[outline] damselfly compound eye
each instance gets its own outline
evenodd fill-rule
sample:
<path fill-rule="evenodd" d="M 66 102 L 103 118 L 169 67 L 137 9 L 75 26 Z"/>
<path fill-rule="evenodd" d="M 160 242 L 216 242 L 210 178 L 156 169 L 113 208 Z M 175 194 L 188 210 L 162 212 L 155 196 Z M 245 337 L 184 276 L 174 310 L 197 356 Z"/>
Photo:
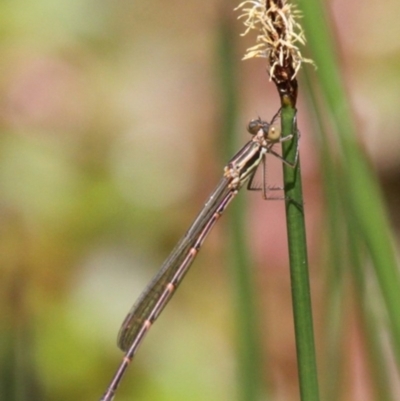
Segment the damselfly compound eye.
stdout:
<path fill-rule="evenodd" d="M 269 126 L 268 129 L 267 134 L 267 138 L 272 141 L 278 141 L 281 135 L 281 130 L 279 126 Z"/>
<path fill-rule="evenodd" d="M 249 122 L 247 129 L 250 134 L 255 135 L 257 134 L 259 130 L 263 128 L 263 122 L 259 119 L 254 119 Z"/>

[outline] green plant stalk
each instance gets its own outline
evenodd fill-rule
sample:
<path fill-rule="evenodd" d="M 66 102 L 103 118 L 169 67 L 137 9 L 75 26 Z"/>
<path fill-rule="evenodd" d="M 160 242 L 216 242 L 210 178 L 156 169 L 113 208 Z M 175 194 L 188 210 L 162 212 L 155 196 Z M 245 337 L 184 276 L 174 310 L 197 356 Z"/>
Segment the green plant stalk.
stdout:
<path fill-rule="evenodd" d="M 231 206 L 228 214 L 229 240 L 229 264 L 232 268 L 235 300 L 234 304 L 238 350 L 238 385 L 239 401 L 259 401 L 265 398 L 265 386 L 263 382 L 262 349 L 259 328 L 255 295 L 255 287 L 250 267 L 252 263 L 245 233 L 246 233 L 245 198 L 239 194 Z M 237 94 L 235 71 L 237 57 L 235 57 L 233 39 L 236 35 L 229 19 L 221 20 L 218 52 L 220 59 L 220 72 L 219 76 L 221 84 L 222 104 L 222 142 L 220 147 L 223 151 L 224 164 L 238 149 L 236 138 Z"/>
<path fill-rule="evenodd" d="M 322 387 L 322 398 L 327 401 L 335 401 L 339 399 L 342 387 L 343 370 L 341 365 L 344 357 L 342 344 L 345 325 L 344 319 L 345 315 L 344 306 L 346 302 L 345 285 L 345 265 L 337 262 L 337 255 L 342 255 L 346 252 L 345 228 L 342 216 L 343 206 L 341 202 L 342 198 L 338 186 L 341 180 L 341 171 L 334 162 L 329 146 L 322 118 L 322 111 L 314 93 L 308 68 L 305 68 L 302 75 L 308 102 L 308 107 L 315 131 L 322 133 L 317 138 L 320 152 L 319 161 L 322 173 L 322 181 L 327 224 L 326 237 L 329 244 L 326 284 L 326 301 L 323 313 L 325 323 L 323 336 L 325 340 L 322 359 L 323 363 L 322 375 L 324 379 Z"/>
<path fill-rule="evenodd" d="M 336 314 L 328 307 L 326 322 L 330 322 L 326 332 L 327 339 L 325 364 L 325 375 L 327 379 L 324 396 L 326 400 L 335 400 L 339 398 L 340 385 L 338 357 L 342 354 L 339 347 L 343 330 L 342 317 L 339 321 L 334 316 L 338 314 L 343 315 L 343 306 L 346 301 L 343 292 L 343 282 L 348 275 L 344 273 L 349 272 L 353 274 L 355 288 L 355 298 L 361 313 L 360 318 L 366 343 L 365 350 L 370 367 L 370 376 L 375 392 L 375 399 L 381 401 L 389 401 L 393 399 L 390 389 L 390 378 L 380 335 L 373 306 L 365 288 L 365 276 L 361 261 L 365 258 L 365 250 L 356 229 L 356 223 L 347 202 L 345 183 L 342 166 L 334 165 L 322 119 L 320 117 L 323 113 L 321 102 L 317 102 L 308 72 L 305 70 L 303 75 L 307 84 L 310 109 L 315 111 L 312 116 L 315 127 L 322 134 L 318 137 L 320 145 L 323 182 L 328 214 L 328 233 L 330 240 L 330 262 L 328 296 L 331 305 L 333 297 L 337 300 L 336 303 L 340 310 L 336 307 Z M 337 255 L 350 255 L 341 263 L 337 263 Z M 340 331 L 336 328 L 340 323 Z M 346 218 L 342 218 L 344 211 Z"/>
<path fill-rule="evenodd" d="M 329 27 L 330 27 L 320 0 L 298 0 L 304 15 L 302 21 L 307 33 L 313 58 L 318 66 L 319 81 L 321 85 L 322 94 L 329 108 L 334 126 L 337 133 L 346 171 L 344 177 L 349 204 L 360 234 L 365 242 L 372 260 L 381 291 L 383 295 L 390 323 L 392 341 L 398 366 L 400 366 L 400 315 L 397 310 L 400 303 L 400 277 L 393 247 L 393 242 L 386 213 L 378 186 L 374 175 L 357 143 L 356 132 L 350 111 L 350 107 L 339 71 L 339 66 Z"/>
<path fill-rule="evenodd" d="M 369 364 L 371 380 L 375 394 L 375 399 L 381 401 L 390 401 L 394 400 L 391 394 L 389 367 L 388 367 L 379 331 L 380 327 L 376 324 L 378 320 L 376 314 L 376 307 L 374 308 L 375 299 L 372 303 L 366 291 L 366 279 L 361 262 L 363 253 L 360 249 L 360 238 L 352 232 L 354 227 L 349 229 L 348 238 L 348 245 L 350 253 L 351 269 L 353 274 L 355 287 L 355 298 L 360 311 L 359 316 L 363 334 L 364 340 L 365 353 Z"/>
<path fill-rule="evenodd" d="M 326 282 L 326 306 L 323 314 L 325 323 L 324 330 L 325 345 L 324 354 L 324 375 L 323 398 L 327 401 L 335 401 L 339 399 L 342 388 L 343 370 L 341 365 L 343 361 L 342 340 L 343 342 L 345 323 L 344 321 L 345 313 L 344 305 L 346 304 L 345 283 L 344 272 L 346 265 L 337 263 L 337 255 L 342 255 L 345 245 L 344 232 L 344 225 L 341 219 L 341 198 L 336 185 L 339 178 L 337 169 L 334 165 L 331 156 L 327 150 L 326 141 L 320 141 L 325 142 L 321 147 L 321 155 L 320 159 L 322 168 L 323 182 L 325 196 L 324 199 L 328 216 L 326 216 L 327 222 L 327 232 L 326 234 L 329 245 L 329 258 Z"/>
<path fill-rule="evenodd" d="M 252 265 L 246 238 L 244 234 L 246 226 L 245 205 L 245 198 L 239 195 L 237 201 L 232 205 L 229 228 L 230 234 L 230 241 L 229 264 L 232 270 L 235 284 L 234 286 L 236 298 L 234 305 L 236 313 L 236 322 L 238 337 L 239 375 L 239 400 L 246 401 L 259 401 L 265 398 L 265 386 L 263 382 L 262 350 L 259 332 L 259 315 L 256 304 L 254 279 L 250 272 L 250 268 Z"/>
<path fill-rule="evenodd" d="M 284 164 L 284 178 L 286 213 L 291 278 L 292 296 L 295 329 L 298 369 L 301 401 L 319 401 L 319 396 L 313 326 L 307 254 L 306 237 L 303 204 L 300 165 L 300 160 L 298 160 L 296 167 L 292 168 Z M 296 109 L 288 102 L 283 99 L 281 114 L 282 138 L 298 131 L 295 122 Z M 297 144 L 297 135 L 294 140 L 282 142 L 283 156 L 286 160 L 295 160 Z"/>

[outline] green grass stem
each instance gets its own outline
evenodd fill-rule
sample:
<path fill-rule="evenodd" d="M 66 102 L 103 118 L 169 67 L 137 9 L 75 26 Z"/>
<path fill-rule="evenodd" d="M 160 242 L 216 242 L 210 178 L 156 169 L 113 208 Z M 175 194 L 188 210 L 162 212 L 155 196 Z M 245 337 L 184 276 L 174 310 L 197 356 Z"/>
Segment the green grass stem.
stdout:
<path fill-rule="evenodd" d="M 302 401 L 319 401 L 319 394 L 314 339 L 309 277 L 306 239 L 301 178 L 300 160 L 298 160 L 296 167 L 292 168 L 284 163 L 284 184 L 285 188 L 287 229 L 288 239 L 292 296 L 295 330 L 300 392 Z M 289 104 L 283 104 L 281 114 L 282 136 L 285 137 L 297 131 L 295 118 L 296 110 Z M 295 159 L 298 138 L 296 135 L 294 140 L 282 143 L 284 159 L 292 161 Z"/>
<path fill-rule="evenodd" d="M 400 302 L 400 276 L 393 245 L 393 239 L 386 212 L 376 178 L 357 140 L 355 125 L 352 118 L 351 109 L 340 72 L 337 54 L 330 28 L 330 21 L 325 17 L 326 13 L 320 0 L 299 0 L 303 15 L 302 23 L 306 31 L 312 57 L 318 66 L 317 74 L 322 98 L 326 105 L 332 125 L 336 134 L 343 168 L 343 186 L 348 202 L 349 208 L 348 212 L 353 216 L 352 220 L 357 227 L 356 231 L 367 247 L 368 253 L 373 263 L 375 275 L 383 297 L 388 317 L 393 347 L 398 366 L 400 366 L 400 316 L 398 309 Z"/>
<path fill-rule="evenodd" d="M 262 349 L 259 328 L 258 312 L 254 279 L 251 272 L 252 263 L 246 235 L 247 228 L 245 210 L 245 198 L 242 193 L 238 195 L 230 207 L 228 215 L 229 243 L 229 265 L 232 270 L 234 294 L 235 298 L 234 304 L 238 350 L 238 385 L 239 401 L 259 401 L 265 398 L 266 387 L 263 381 Z M 229 20 L 225 20 L 221 22 L 218 54 L 220 55 L 220 76 L 222 100 L 222 124 L 223 140 L 222 144 L 224 163 L 235 154 L 239 147 L 236 139 L 237 114 L 237 92 L 236 67 L 238 58 L 234 53 L 234 39 L 236 35 Z"/>

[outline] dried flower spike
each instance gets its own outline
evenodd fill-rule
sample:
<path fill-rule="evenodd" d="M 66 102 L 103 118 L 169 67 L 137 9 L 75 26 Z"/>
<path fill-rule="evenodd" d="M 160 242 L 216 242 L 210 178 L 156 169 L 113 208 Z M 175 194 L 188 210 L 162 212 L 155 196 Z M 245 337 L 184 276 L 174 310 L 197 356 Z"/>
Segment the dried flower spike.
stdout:
<path fill-rule="evenodd" d="M 293 80 L 296 76 L 303 62 L 314 64 L 312 60 L 303 58 L 297 44 L 305 44 L 305 36 L 301 26 L 296 20 L 300 17 L 298 10 L 292 5 L 285 0 L 246 0 L 239 5 L 235 10 L 239 9 L 243 12 L 238 18 L 246 18 L 244 22 L 246 29 L 242 36 L 246 35 L 250 31 L 255 29 L 258 33 L 256 45 L 248 49 L 243 59 L 247 59 L 255 57 L 263 57 L 268 59 L 269 63 L 269 70 L 270 78 L 277 82 L 281 82 L 284 80 Z"/>

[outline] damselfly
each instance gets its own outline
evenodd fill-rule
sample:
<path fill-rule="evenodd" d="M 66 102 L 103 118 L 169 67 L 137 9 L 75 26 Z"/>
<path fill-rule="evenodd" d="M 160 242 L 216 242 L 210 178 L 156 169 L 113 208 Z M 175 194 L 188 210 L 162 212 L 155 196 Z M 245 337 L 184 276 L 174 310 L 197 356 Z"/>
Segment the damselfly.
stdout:
<path fill-rule="evenodd" d="M 122 324 L 118 337 L 118 346 L 126 353 L 101 401 L 111 401 L 127 368 L 145 335 L 170 299 L 192 263 L 205 239 L 221 215 L 243 185 L 248 181 L 248 189 L 261 189 L 265 199 L 267 191 L 265 175 L 265 157 L 267 153 L 274 155 L 293 168 L 297 162 L 298 148 L 293 162 L 289 162 L 272 149 L 274 145 L 293 138 L 294 134 L 282 138 L 280 130 L 275 124 L 280 114 L 279 111 L 269 124 L 259 118 L 251 121 L 248 125 L 248 132 L 254 136 L 229 162 L 225 167 L 223 177 L 205 204 L 203 208 L 189 229 L 173 250 L 160 269 L 136 302 Z M 252 182 L 259 164 L 263 164 L 263 182 L 261 187 L 253 188 Z M 299 138 L 295 138 L 297 143 Z"/>

